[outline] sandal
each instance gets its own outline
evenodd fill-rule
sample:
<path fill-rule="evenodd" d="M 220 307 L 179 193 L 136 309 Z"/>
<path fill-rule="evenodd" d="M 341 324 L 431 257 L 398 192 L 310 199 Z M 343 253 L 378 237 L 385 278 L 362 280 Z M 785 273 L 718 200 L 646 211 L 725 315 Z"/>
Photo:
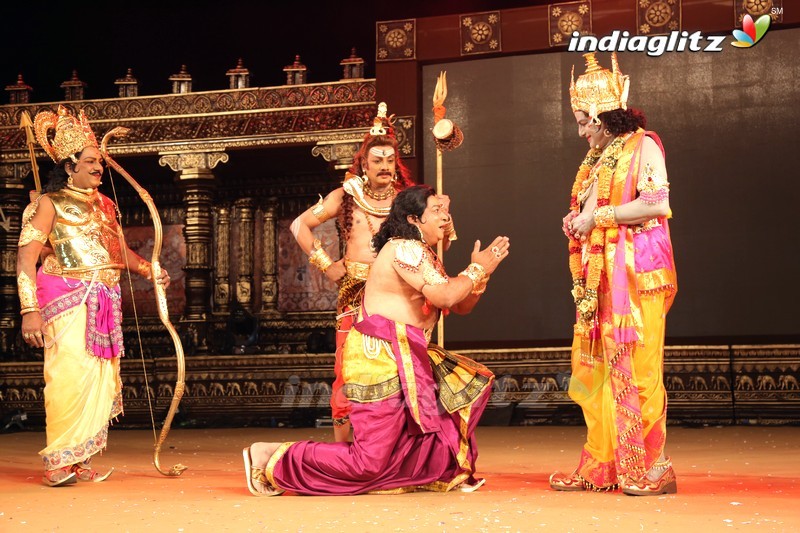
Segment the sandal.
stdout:
<path fill-rule="evenodd" d="M 637 480 L 628 478 L 621 484 L 622 492 L 627 495 L 634 496 L 642 496 L 668 494 L 673 494 L 677 493 L 677 485 L 676 476 L 672 466 L 671 460 L 668 458 L 663 461 L 657 462 L 652 466 L 651 471 L 662 472 L 656 479 L 651 479 L 646 475 Z"/>
<path fill-rule="evenodd" d="M 549 484 L 552 490 L 567 492 L 574 491 L 609 492 L 617 489 L 619 485 L 615 484 L 604 486 L 598 486 L 581 476 L 577 470 L 569 474 L 565 474 L 559 471 L 554 472 L 549 479 Z"/>
<path fill-rule="evenodd" d="M 565 474 L 558 471 L 550 475 L 549 484 L 552 489 L 558 491 L 583 491 L 587 490 L 583 480 L 577 473 L 577 471 L 570 474 Z"/>
<path fill-rule="evenodd" d="M 485 484 L 487 478 L 477 478 L 473 484 L 468 484 L 470 483 L 465 482 L 459 485 L 458 489 L 460 492 L 464 492 L 468 493 L 477 491 L 481 487 Z"/>
<path fill-rule="evenodd" d="M 62 486 L 76 483 L 77 479 L 75 473 L 71 471 L 71 467 L 67 466 L 56 470 L 51 470 L 45 471 L 45 475 L 43 476 L 42 481 L 45 485 L 52 487 Z"/>
<path fill-rule="evenodd" d="M 101 482 L 110 477 L 114 470 L 113 466 L 107 473 L 102 474 L 90 468 L 88 461 L 86 462 L 82 462 L 72 465 L 71 470 L 76 476 L 79 481 Z"/>
<path fill-rule="evenodd" d="M 285 491 L 272 487 L 267 480 L 264 468 L 260 468 L 252 466 L 252 459 L 250 455 L 250 448 L 248 447 L 242 450 L 244 462 L 247 486 L 251 494 L 258 496 L 275 496 L 283 494 Z M 259 491 L 256 487 L 255 483 L 259 483 L 266 488 L 265 492 Z"/>

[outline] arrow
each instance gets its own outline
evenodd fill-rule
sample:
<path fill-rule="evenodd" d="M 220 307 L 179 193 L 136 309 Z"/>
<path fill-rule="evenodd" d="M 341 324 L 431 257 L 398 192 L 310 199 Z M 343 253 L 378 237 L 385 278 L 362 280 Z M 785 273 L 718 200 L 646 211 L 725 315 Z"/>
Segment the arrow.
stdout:
<path fill-rule="evenodd" d="M 0 227 L 2 227 L 6 232 L 10 232 L 11 221 L 5 214 L 3 209 L 4 208 L 0 207 Z"/>
<path fill-rule="evenodd" d="M 38 166 L 36 161 L 35 152 L 35 147 L 37 142 L 33 130 L 33 124 L 28 111 L 23 111 L 21 115 L 20 128 L 25 130 L 26 134 L 26 144 L 28 148 L 35 185 L 36 193 L 41 192 L 41 185 Z"/>

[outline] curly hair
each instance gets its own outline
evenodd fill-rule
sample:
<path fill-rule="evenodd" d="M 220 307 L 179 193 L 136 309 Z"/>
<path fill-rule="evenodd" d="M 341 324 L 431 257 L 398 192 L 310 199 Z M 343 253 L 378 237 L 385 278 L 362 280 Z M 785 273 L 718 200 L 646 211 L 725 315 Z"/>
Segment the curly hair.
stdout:
<path fill-rule="evenodd" d="M 427 207 L 428 198 L 436 194 L 434 189 L 427 185 L 415 185 L 402 190 L 394 200 L 389 214 L 372 240 L 371 244 L 377 254 L 391 238 L 422 240 L 419 229 L 408 221 L 407 217 L 411 215 L 420 218 Z"/>
<path fill-rule="evenodd" d="M 366 164 L 369 151 L 374 146 L 390 146 L 394 148 L 396 156 L 395 163 L 397 180 L 392 183 L 397 193 L 414 184 L 412 182 L 409 169 L 404 164 L 399 155 L 399 145 L 395 136 L 391 134 L 374 136 L 367 133 L 360 148 L 354 157 L 353 163 L 349 169 L 349 173 L 360 176 L 364 173 L 362 169 Z M 352 215 L 354 206 L 353 198 L 346 194 L 343 199 L 342 208 L 337 222 L 340 236 L 340 241 L 344 242 L 348 241 L 353 221 Z"/>
<path fill-rule="evenodd" d="M 355 204 L 352 196 L 345 193 L 343 196 L 341 209 L 336 224 L 339 236 L 341 257 L 343 257 L 352 226 L 353 220 L 353 211 Z"/>
<path fill-rule="evenodd" d="M 601 113 L 598 116 L 608 131 L 615 136 L 635 131 L 639 128 L 646 128 L 646 117 L 642 111 L 634 108 L 629 108 L 625 110 L 618 109 Z"/>
<path fill-rule="evenodd" d="M 46 184 L 43 188 L 44 192 L 56 192 L 64 188 L 67 184 L 68 174 L 65 167 L 69 164 L 73 169 L 75 164 L 72 159 L 68 157 L 58 162 L 54 168 L 50 170 L 47 176 L 48 180 Z M 79 159 L 83 151 L 74 154 L 75 159 Z"/>

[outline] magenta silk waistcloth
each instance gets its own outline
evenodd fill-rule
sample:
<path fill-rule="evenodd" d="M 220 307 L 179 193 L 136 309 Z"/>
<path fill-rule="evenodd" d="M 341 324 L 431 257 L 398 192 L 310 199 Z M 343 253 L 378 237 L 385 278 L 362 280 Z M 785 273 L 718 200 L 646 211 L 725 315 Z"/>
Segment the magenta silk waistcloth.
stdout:
<path fill-rule="evenodd" d="M 113 289 L 100 282 L 90 282 L 46 274 L 40 268 L 37 274 L 37 295 L 43 320 L 47 324 L 60 315 L 80 305 L 88 289 L 85 304 L 87 308 L 86 343 L 87 353 L 105 359 L 124 356 L 122 328 L 121 291 L 118 284 Z"/>
<path fill-rule="evenodd" d="M 421 329 L 404 325 L 412 358 L 418 397 L 419 422 L 415 420 L 409 405 L 408 380 L 403 370 L 396 332 L 396 323 L 378 315 L 371 315 L 353 327 L 365 335 L 391 341 L 403 390 L 383 400 L 366 403 L 352 401 L 351 421 L 354 432 L 354 442 L 327 443 L 307 441 L 292 444 L 274 467 L 273 474 L 276 487 L 303 495 L 349 495 L 381 490 L 413 488 L 437 482 L 448 483 L 465 473 L 466 483 L 474 483 L 475 461 L 478 455 L 474 431 L 490 395 L 490 386 L 467 408 L 466 429 L 468 447 L 465 451 L 469 470 L 459 466 L 458 454 L 462 445 L 460 426 L 462 419 L 459 410 L 449 414 L 437 399 L 437 382 L 429 359 L 427 341 Z"/>

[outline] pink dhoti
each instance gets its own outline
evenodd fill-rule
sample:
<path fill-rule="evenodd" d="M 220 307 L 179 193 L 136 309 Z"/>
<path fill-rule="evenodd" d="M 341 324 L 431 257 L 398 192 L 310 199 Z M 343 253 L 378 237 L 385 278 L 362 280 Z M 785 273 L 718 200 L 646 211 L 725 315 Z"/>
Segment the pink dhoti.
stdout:
<path fill-rule="evenodd" d="M 489 397 L 493 375 L 485 366 L 427 343 L 424 332 L 418 328 L 393 322 L 379 315 L 372 315 L 355 324 L 347 338 L 343 353 L 342 375 L 345 383 L 344 390 L 353 407 L 350 417 L 354 433 L 353 442 L 323 443 L 307 441 L 283 444 L 270 459 L 265 469 L 268 481 L 276 488 L 307 495 L 346 495 L 379 491 L 392 493 L 419 490 L 447 491 L 465 483 L 474 485 L 477 448 L 474 432 Z"/>

